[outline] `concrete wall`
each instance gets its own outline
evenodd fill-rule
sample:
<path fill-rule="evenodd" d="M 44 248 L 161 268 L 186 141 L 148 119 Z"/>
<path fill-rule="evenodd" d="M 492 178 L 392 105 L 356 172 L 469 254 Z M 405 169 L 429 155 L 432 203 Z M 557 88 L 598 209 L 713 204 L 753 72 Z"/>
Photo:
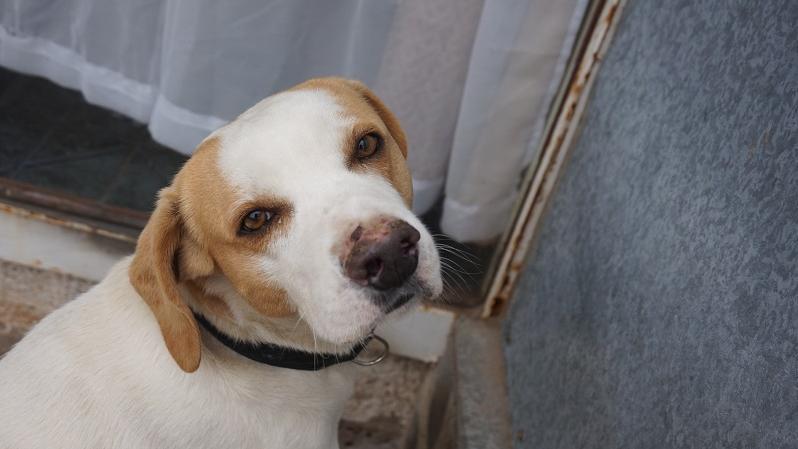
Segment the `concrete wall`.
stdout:
<path fill-rule="evenodd" d="M 622 447 L 765 448 L 798 447 L 798 1 L 682 1 L 630 0 L 595 86 L 581 134 L 557 188 L 506 323 L 506 354 L 515 443 L 518 448 L 603 448 Z"/>

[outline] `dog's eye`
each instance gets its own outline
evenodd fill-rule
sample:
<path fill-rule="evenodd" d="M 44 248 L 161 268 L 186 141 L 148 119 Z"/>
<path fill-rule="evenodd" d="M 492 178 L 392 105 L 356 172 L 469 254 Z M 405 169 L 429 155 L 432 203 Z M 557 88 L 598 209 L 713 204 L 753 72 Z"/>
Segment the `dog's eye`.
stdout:
<path fill-rule="evenodd" d="M 249 212 L 244 218 L 241 225 L 241 231 L 245 233 L 251 233 L 259 230 L 262 228 L 272 220 L 274 216 L 273 212 L 265 209 L 256 209 Z"/>
<path fill-rule="evenodd" d="M 357 142 L 355 148 L 355 157 L 361 160 L 366 159 L 376 154 L 380 149 L 382 145 L 382 140 L 380 136 L 375 133 L 370 133 L 361 137 Z"/>

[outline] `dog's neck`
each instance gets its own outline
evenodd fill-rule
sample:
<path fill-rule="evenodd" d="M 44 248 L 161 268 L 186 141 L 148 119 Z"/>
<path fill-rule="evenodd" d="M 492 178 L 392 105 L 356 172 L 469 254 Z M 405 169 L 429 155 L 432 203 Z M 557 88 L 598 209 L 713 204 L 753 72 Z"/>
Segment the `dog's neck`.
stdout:
<path fill-rule="evenodd" d="M 215 328 L 233 338 L 243 341 L 257 343 L 268 343 L 309 352 L 339 354 L 347 354 L 353 345 L 336 345 L 317 338 L 308 324 L 299 313 L 277 317 L 267 317 L 255 310 L 235 289 L 226 277 L 219 273 L 200 280 L 181 283 L 181 292 L 187 304 L 196 312 L 203 315 Z"/>

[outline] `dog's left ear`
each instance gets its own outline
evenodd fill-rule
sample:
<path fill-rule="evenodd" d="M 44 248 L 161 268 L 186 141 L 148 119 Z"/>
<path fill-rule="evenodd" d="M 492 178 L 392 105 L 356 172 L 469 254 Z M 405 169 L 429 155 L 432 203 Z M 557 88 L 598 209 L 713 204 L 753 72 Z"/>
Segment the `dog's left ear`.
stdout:
<path fill-rule="evenodd" d="M 184 303 L 178 290 L 179 250 L 183 231 L 180 218 L 179 203 L 175 189 L 171 186 L 161 190 L 156 208 L 139 238 L 134 257 L 129 270 L 129 277 L 133 286 L 154 313 L 169 352 L 183 371 L 192 372 L 198 368 L 201 355 L 201 338 L 197 323 L 190 308 Z"/>
<path fill-rule="evenodd" d="M 361 82 L 354 80 L 346 80 L 350 87 L 357 91 L 377 113 L 388 129 L 389 132 L 397 144 L 404 157 L 407 158 L 408 146 L 406 136 L 401 126 L 399 121 L 386 105 L 381 101 L 377 95 Z"/>

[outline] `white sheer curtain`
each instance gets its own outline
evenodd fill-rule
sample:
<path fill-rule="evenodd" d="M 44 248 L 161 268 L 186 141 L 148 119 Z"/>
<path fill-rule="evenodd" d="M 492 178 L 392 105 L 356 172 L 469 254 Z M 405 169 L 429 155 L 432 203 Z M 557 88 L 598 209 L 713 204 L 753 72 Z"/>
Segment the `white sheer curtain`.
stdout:
<path fill-rule="evenodd" d="M 471 58 L 447 173 L 444 207 L 441 226 L 447 233 L 465 241 L 485 241 L 495 236 L 497 231 L 505 228 L 515 202 L 522 169 L 534 156 L 549 104 L 556 91 L 583 13 L 588 0 L 486 0 Z"/>
<path fill-rule="evenodd" d="M 4 0 L 0 5 L 0 65 L 18 71 L 43 76 L 65 86 L 81 90 L 87 100 L 144 122 L 156 140 L 188 155 L 205 135 L 265 96 L 313 76 L 336 75 L 357 78 L 374 87 L 403 122 L 411 143 L 410 165 L 416 182 L 416 213 L 427 211 L 444 195 L 443 230 L 460 240 L 483 241 L 496 237 L 506 225 L 523 161 L 528 160 L 535 127 L 541 121 L 566 48 L 585 0 L 235 0 Z"/>

